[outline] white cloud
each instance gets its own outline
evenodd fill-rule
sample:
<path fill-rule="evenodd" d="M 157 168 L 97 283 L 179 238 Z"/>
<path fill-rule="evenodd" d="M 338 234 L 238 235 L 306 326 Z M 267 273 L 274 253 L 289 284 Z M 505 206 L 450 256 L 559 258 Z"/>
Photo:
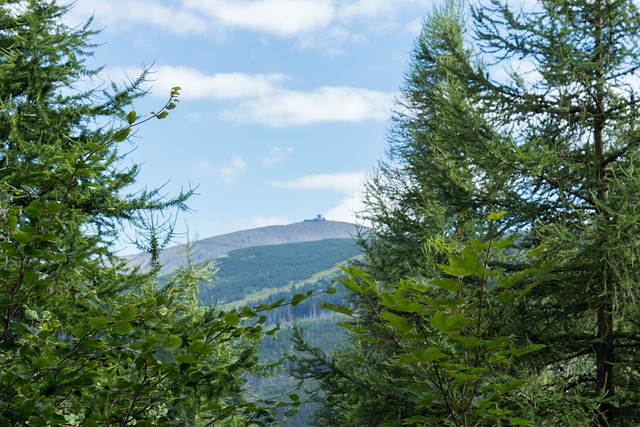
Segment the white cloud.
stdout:
<path fill-rule="evenodd" d="M 360 190 L 362 186 L 365 174 L 361 172 L 345 172 L 347 173 L 325 174 L 321 174 L 304 176 L 291 181 L 273 181 L 269 183 L 272 187 L 302 190 L 332 190 L 347 194 L 352 194 Z"/>
<path fill-rule="evenodd" d="M 331 2 L 314 0 L 262 0 L 252 1 L 230 0 L 187 0 L 183 3 L 187 8 L 199 13 L 204 13 L 214 20 L 227 26 L 244 28 L 281 36 L 288 36 L 306 32 L 325 27 L 331 22 L 335 15 L 334 7 Z"/>
<path fill-rule="evenodd" d="M 362 200 L 363 183 L 366 175 L 361 172 L 344 172 L 346 173 L 326 174 L 321 174 L 305 176 L 289 181 L 273 181 L 269 183 L 272 187 L 299 190 L 326 190 L 335 191 L 343 194 L 344 196 L 340 203 L 327 211 L 324 216 L 329 220 L 342 221 L 354 223 L 356 222 L 357 213 L 362 211 L 364 207 Z"/>
<path fill-rule="evenodd" d="M 340 221 L 352 223 L 356 223 L 358 213 L 363 211 L 364 207 L 360 191 L 354 194 L 344 198 L 340 204 L 330 209 L 324 216 L 329 220 Z"/>
<path fill-rule="evenodd" d="M 259 123 L 267 126 L 276 127 L 296 126 L 316 123 L 333 122 L 348 122 L 355 123 L 367 120 L 375 120 L 382 121 L 386 119 L 393 98 L 392 94 L 360 88 L 348 87 L 322 87 L 309 92 L 283 90 L 242 103 L 236 107 L 222 111 L 219 117 L 238 123 Z"/>
<path fill-rule="evenodd" d="M 397 21 L 401 11 L 409 7 L 425 10 L 433 0 L 206 0 L 184 0 L 167 2 L 154 0 L 77 0 L 75 7 L 66 19 L 70 25 L 78 25 L 94 14 L 97 27 L 120 32 L 144 25 L 152 26 L 180 36 L 191 35 L 203 35 L 218 38 L 230 30 L 247 30 L 276 37 L 297 39 L 301 48 L 319 48 L 331 53 L 336 53 L 336 46 L 348 41 L 363 40 L 363 35 L 352 36 L 352 31 L 376 32 L 392 30 L 401 26 Z M 353 28 L 354 21 L 361 21 L 359 31 Z M 337 37 L 339 31 L 347 34 Z"/>
<path fill-rule="evenodd" d="M 340 7 L 337 12 L 339 20 L 348 20 L 361 18 L 382 17 L 389 17 L 397 12 L 397 10 L 407 3 L 421 3 L 411 0 L 355 0 L 357 1 L 345 2 L 341 2 Z"/>
<path fill-rule="evenodd" d="M 153 80 L 154 95 L 164 96 L 169 93 L 172 87 L 177 86 L 181 87 L 181 99 L 190 100 L 190 99 L 233 100 L 268 96 L 279 90 L 283 81 L 287 79 L 287 75 L 279 74 L 256 74 L 252 75 L 243 73 L 219 73 L 208 75 L 192 68 L 181 66 L 161 66 L 156 68 L 152 75 Z M 108 69 L 109 75 L 125 72 L 131 76 L 133 70 L 128 68 L 116 69 Z"/>
<path fill-rule="evenodd" d="M 209 75 L 192 68 L 180 66 L 160 66 L 152 75 L 153 95 L 166 99 L 172 87 L 178 86 L 182 88 L 180 97 L 184 100 L 196 100 L 201 99 L 236 102 L 234 106 L 222 108 L 218 116 L 222 119 L 237 123 L 257 123 L 272 127 L 300 126 L 317 123 L 336 122 L 345 122 L 356 123 L 368 120 L 385 121 L 393 101 L 393 94 L 362 88 L 342 86 L 326 86 L 307 91 L 286 89 L 282 84 L 290 78 L 282 74 L 268 74 L 220 73 Z M 126 80 L 128 76 L 136 76 L 140 74 L 140 68 L 109 68 L 103 73 L 116 82 Z"/>
<path fill-rule="evenodd" d="M 69 25 L 79 25 L 92 16 L 97 20 L 97 27 L 106 26 L 107 31 L 122 31 L 141 24 L 146 24 L 165 29 L 177 35 L 202 34 L 209 32 L 211 28 L 210 23 L 195 12 L 179 6 L 171 5 L 166 5 L 161 2 L 153 0 L 77 0 L 74 7 L 65 19 Z"/>
<path fill-rule="evenodd" d="M 293 148 L 289 146 L 290 147 L 272 147 L 269 151 L 268 155 L 264 158 L 263 163 L 264 165 L 269 166 L 280 163 L 284 162 L 289 156 L 293 154 Z"/>
<path fill-rule="evenodd" d="M 234 156 L 231 160 L 229 164 L 224 165 L 219 168 L 219 171 L 221 175 L 223 180 L 228 183 L 235 181 L 240 174 L 245 171 L 247 166 L 245 161 L 242 157 L 238 156 Z"/>

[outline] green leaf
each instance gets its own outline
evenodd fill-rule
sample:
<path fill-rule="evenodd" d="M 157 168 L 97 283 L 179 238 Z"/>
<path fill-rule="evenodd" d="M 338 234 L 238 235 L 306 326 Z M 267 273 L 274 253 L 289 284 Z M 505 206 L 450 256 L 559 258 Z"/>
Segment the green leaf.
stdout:
<path fill-rule="evenodd" d="M 201 354 L 205 346 L 205 342 L 203 341 L 196 341 L 191 344 L 187 350 L 188 353 L 193 354 Z"/>
<path fill-rule="evenodd" d="M 458 335 L 454 335 L 450 337 L 452 338 L 452 339 L 462 343 L 466 348 L 476 348 L 482 345 L 482 340 L 476 337 L 470 336 Z"/>
<path fill-rule="evenodd" d="M 79 339 L 83 337 L 86 332 L 88 331 L 86 328 L 82 327 L 77 327 L 72 330 L 72 334 L 75 338 Z"/>
<path fill-rule="evenodd" d="M 439 348 L 433 347 L 428 347 L 425 349 L 416 349 L 412 350 L 407 354 L 402 355 L 398 356 L 398 361 L 400 364 L 421 363 L 436 361 L 449 356 L 442 352 Z"/>
<path fill-rule="evenodd" d="M 134 320 L 137 313 L 137 311 L 135 307 L 131 305 L 126 305 L 128 306 L 121 307 L 119 310 L 119 320 L 127 321 L 131 321 Z"/>
<path fill-rule="evenodd" d="M 468 247 L 473 250 L 478 252 L 485 251 L 489 246 L 488 244 L 479 240 L 472 240 Z"/>
<path fill-rule="evenodd" d="M 46 425 L 44 421 L 39 418 L 35 416 L 30 416 L 28 420 L 28 425 L 31 427 L 39 427 L 44 426 Z"/>
<path fill-rule="evenodd" d="M 249 318 L 253 318 L 258 316 L 251 308 L 247 306 L 243 306 L 241 311 L 243 316 Z"/>
<path fill-rule="evenodd" d="M 176 360 L 181 363 L 196 364 L 200 361 L 196 358 L 187 354 L 183 354 L 183 355 L 177 357 Z"/>
<path fill-rule="evenodd" d="M 125 140 L 129 135 L 131 131 L 131 130 L 130 126 L 119 131 L 114 135 L 113 140 L 115 142 L 121 142 Z"/>
<path fill-rule="evenodd" d="M 152 327 L 156 325 L 160 322 L 160 318 L 153 312 L 148 312 L 150 313 L 146 313 L 143 317 L 143 321 L 147 326 L 151 326 Z"/>
<path fill-rule="evenodd" d="M 135 111 L 131 111 L 127 114 L 126 119 L 129 124 L 134 124 L 137 118 L 137 114 Z"/>
<path fill-rule="evenodd" d="M 112 329 L 115 334 L 121 335 L 125 335 L 132 331 L 133 329 L 132 325 L 130 323 L 126 322 L 124 323 L 120 323 L 116 325 Z"/>
<path fill-rule="evenodd" d="M 337 289 L 334 287 L 331 287 L 327 288 L 326 292 L 328 295 L 332 295 L 337 293 Z"/>
<path fill-rule="evenodd" d="M 523 279 L 525 278 L 527 274 L 523 272 L 518 272 L 505 277 L 502 277 L 499 282 L 499 287 L 509 289 L 511 288 Z"/>
<path fill-rule="evenodd" d="M 493 221 L 494 220 L 498 220 L 504 217 L 507 213 L 506 211 L 499 211 L 501 212 L 497 212 L 489 214 L 488 219 Z"/>
<path fill-rule="evenodd" d="M 108 324 L 109 323 L 109 319 L 105 318 L 101 318 L 95 317 L 89 319 L 89 323 L 94 330 L 105 328 Z"/>
<path fill-rule="evenodd" d="M 357 334 L 364 334 L 368 332 L 366 329 L 358 327 L 352 324 L 344 322 L 336 322 L 336 326 L 338 326 L 344 328 Z"/>
<path fill-rule="evenodd" d="M 176 335 L 169 335 L 171 336 L 167 337 L 163 344 L 163 347 L 168 348 L 166 349 L 173 350 L 179 348 L 182 344 L 182 338 Z"/>
<path fill-rule="evenodd" d="M 444 242 L 444 241 L 440 239 L 436 239 L 435 242 L 437 245 L 443 249 L 448 252 L 453 252 L 457 251 L 457 248 L 449 245 Z"/>
<path fill-rule="evenodd" d="M 0 248 L 4 251 L 3 256 L 12 257 L 18 256 L 18 252 L 16 246 L 13 242 L 4 242 L 0 241 Z"/>
<path fill-rule="evenodd" d="M 466 317 L 459 313 L 455 313 L 450 316 L 443 312 L 437 312 L 430 320 L 431 325 L 436 329 L 442 332 L 453 332 L 458 330 L 465 325 L 466 321 Z"/>
<path fill-rule="evenodd" d="M 240 322 L 240 317 L 234 312 L 230 312 L 224 316 L 224 322 L 232 326 L 237 326 Z"/>
<path fill-rule="evenodd" d="M 454 378 L 460 381 L 472 381 L 477 379 L 478 375 L 477 374 L 473 374 L 457 371 L 447 370 L 448 373 Z"/>
<path fill-rule="evenodd" d="M 105 150 L 107 148 L 106 146 L 97 144 L 93 142 L 90 141 L 86 144 L 89 149 L 89 150 L 97 152 Z"/>
<path fill-rule="evenodd" d="M 52 364 L 51 360 L 46 356 L 38 356 L 32 360 L 32 366 L 37 369 L 43 369 L 50 368 Z"/>
<path fill-rule="evenodd" d="M 489 358 L 488 362 L 491 364 L 508 363 L 509 361 L 504 355 L 500 354 L 498 355 L 496 355 Z"/>
<path fill-rule="evenodd" d="M 46 208 L 47 212 L 53 214 L 59 213 L 63 210 L 63 206 L 60 202 L 53 200 L 51 200 L 47 202 Z"/>
<path fill-rule="evenodd" d="M 12 228 L 16 226 L 18 222 L 18 219 L 16 215 L 11 215 L 7 217 L 6 225 L 10 228 Z"/>
<path fill-rule="evenodd" d="M 11 235 L 11 236 L 16 242 L 22 245 L 28 244 L 34 240 L 34 236 L 30 233 L 22 232 L 16 232 Z"/>
<path fill-rule="evenodd" d="M 26 210 L 26 215 L 33 219 L 39 218 L 43 215 L 45 208 L 45 206 L 43 202 L 39 200 L 33 200 L 29 205 Z"/>
<path fill-rule="evenodd" d="M 518 357 L 537 351 L 545 347 L 545 345 L 541 344 L 534 344 L 527 347 L 518 349 L 517 348 L 509 350 L 514 355 Z"/>
<path fill-rule="evenodd" d="M 159 347 L 154 353 L 154 358 L 159 362 L 164 364 L 168 364 L 175 363 L 176 361 L 172 353 L 165 348 L 163 347 Z"/>
<path fill-rule="evenodd" d="M 401 332 L 407 332 L 413 329 L 413 325 L 404 318 L 390 312 L 384 312 L 380 314 L 380 317 L 387 321 L 389 325 L 390 325 L 396 329 Z"/>
<path fill-rule="evenodd" d="M 514 244 L 513 240 L 503 239 L 504 240 L 499 240 L 495 242 L 494 242 L 492 246 L 496 249 L 501 250 L 512 247 Z"/>
<path fill-rule="evenodd" d="M 430 282 L 431 284 L 438 287 L 446 290 L 453 294 L 456 294 L 463 288 L 464 284 L 462 281 L 451 278 L 445 278 L 441 279 L 436 279 Z"/>
<path fill-rule="evenodd" d="M 416 415 L 411 417 L 403 419 L 403 424 L 405 425 L 409 425 L 413 426 L 418 425 L 424 425 L 430 421 L 426 417 L 418 415 Z"/>
<path fill-rule="evenodd" d="M 496 296 L 496 301 L 503 303 L 507 303 L 513 301 L 513 300 L 518 298 L 520 294 L 519 292 L 511 290 L 505 290 L 501 292 Z"/>
<path fill-rule="evenodd" d="M 163 119 L 165 118 L 170 114 L 166 111 L 162 111 L 162 112 L 156 115 L 157 120 L 158 119 Z"/>
<path fill-rule="evenodd" d="M 169 102 L 171 103 L 167 104 L 166 108 L 167 110 L 171 110 L 175 109 L 177 105 L 176 104 L 175 102 Z"/>
<path fill-rule="evenodd" d="M 325 302 L 321 302 L 319 307 L 323 308 L 339 313 L 351 316 L 353 312 L 353 310 L 343 305 L 332 304 L 330 303 Z"/>
<path fill-rule="evenodd" d="M 497 389 L 500 393 L 505 394 L 525 384 L 527 382 L 523 380 L 514 380 L 507 383 L 499 385 Z"/>
<path fill-rule="evenodd" d="M 33 270 L 33 267 L 27 267 L 24 271 L 22 282 L 29 285 L 33 284 L 39 281 L 42 274 L 38 272 Z"/>
<path fill-rule="evenodd" d="M 462 277 L 470 275 L 471 273 L 468 268 L 465 267 L 449 265 L 440 264 L 438 265 L 443 272 L 452 276 L 458 277 Z"/>
<path fill-rule="evenodd" d="M 298 304 L 308 298 L 307 297 L 307 296 L 299 293 L 294 295 L 291 301 L 291 305 L 293 306 L 297 306 Z"/>

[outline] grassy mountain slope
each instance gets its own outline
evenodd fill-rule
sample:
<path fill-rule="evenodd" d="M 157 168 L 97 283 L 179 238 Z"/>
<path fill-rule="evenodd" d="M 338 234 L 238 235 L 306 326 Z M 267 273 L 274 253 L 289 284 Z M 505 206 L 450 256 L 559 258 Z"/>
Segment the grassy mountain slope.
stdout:
<path fill-rule="evenodd" d="M 338 238 L 350 239 L 357 234 L 357 227 L 353 224 L 335 221 L 305 221 L 288 225 L 270 226 L 236 232 L 199 240 L 193 243 L 193 251 L 192 255 L 194 262 L 198 263 L 206 260 L 217 259 L 234 250 L 259 246 L 263 246 L 315 241 Z M 183 265 L 184 259 L 184 245 L 166 248 L 160 255 L 160 262 L 163 266 L 161 274 L 169 274 L 177 267 Z M 148 254 L 139 254 L 127 257 L 131 265 L 140 265 L 143 269 L 148 268 L 150 258 Z"/>

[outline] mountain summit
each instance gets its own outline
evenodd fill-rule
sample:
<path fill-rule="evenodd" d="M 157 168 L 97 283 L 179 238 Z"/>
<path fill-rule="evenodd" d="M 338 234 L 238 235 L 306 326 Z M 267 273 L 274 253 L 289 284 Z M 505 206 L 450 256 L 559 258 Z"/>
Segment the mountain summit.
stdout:
<path fill-rule="evenodd" d="M 287 225 L 276 225 L 235 232 L 199 240 L 193 243 L 193 250 L 192 257 L 194 262 L 198 264 L 207 260 L 221 257 L 233 250 L 251 247 L 315 241 L 338 238 L 352 238 L 357 235 L 357 226 L 351 223 L 323 220 L 304 220 L 306 221 Z M 182 265 L 184 261 L 184 244 L 164 249 L 160 255 L 160 262 L 163 266 L 160 274 L 165 274 Z M 150 260 L 150 254 L 139 254 L 127 257 L 131 265 L 139 265 L 144 269 L 148 269 Z"/>

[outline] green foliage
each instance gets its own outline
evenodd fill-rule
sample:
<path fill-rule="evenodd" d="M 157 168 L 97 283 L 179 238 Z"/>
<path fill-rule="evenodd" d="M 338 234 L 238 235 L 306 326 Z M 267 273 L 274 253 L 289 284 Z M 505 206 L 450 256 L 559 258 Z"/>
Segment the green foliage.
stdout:
<path fill-rule="evenodd" d="M 515 303 L 522 300 L 533 289 L 540 278 L 548 274 L 549 266 L 530 267 L 520 271 L 507 273 L 496 263 L 514 243 L 509 240 L 485 243 L 476 241 L 462 245 L 458 249 L 442 244 L 448 255 L 448 263 L 440 265 L 441 277 L 430 280 L 418 279 L 406 279 L 394 284 L 381 284 L 362 269 L 352 268 L 342 282 L 364 299 L 375 316 L 373 321 L 353 313 L 351 324 L 367 324 L 366 329 L 355 330 L 347 324 L 348 329 L 361 336 L 357 339 L 376 344 L 382 339 L 392 344 L 391 358 L 385 362 L 405 371 L 402 386 L 412 403 L 411 413 L 416 414 L 403 420 L 408 425 L 443 425 L 468 426 L 495 425 L 506 422 L 515 425 L 533 425 L 529 421 L 513 415 L 507 407 L 507 396 L 526 383 L 507 367 L 517 358 L 540 349 L 542 345 L 519 346 L 510 336 L 501 336 L 495 327 Z M 353 310 L 346 307 L 326 307 L 341 313 L 351 314 Z"/>
<path fill-rule="evenodd" d="M 144 274 L 129 270 L 110 250 L 123 222 L 145 226 L 144 217 L 172 208 L 183 209 L 191 191 L 166 199 L 155 189 L 127 195 L 125 189 L 135 181 L 138 166 L 123 170 L 118 148 L 130 136 L 133 128 L 155 117 L 163 119 L 178 101 L 179 88 L 173 88 L 163 109 L 145 119 L 127 110 L 133 99 L 145 93 L 140 89 L 147 72 L 124 89 L 75 91 L 75 84 L 98 73 L 82 65 L 85 57 L 91 54 L 89 25 L 74 29 L 64 26 L 61 18 L 69 9 L 53 1 L 27 0 L 0 4 L 0 239 L 0 397 L 0 418 L 5 426 L 116 426 L 190 426 L 248 424 L 263 425 L 291 401 L 259 404 L 244 400 L 242 375 L 256 366 L 255 343 L 262 337 L 266 317 L 259 317 L 251 310 L 217 310 L 198 306 L 198 284 L 210 277 L 209 267 L 188 265 L 167 282 L 159 284 L 154 273 Z M 160 231 L 148 226 L 149 251 L 161 250 Z"/>
<path fill-rule="evenodd" d="M 512 407 L 514 417 L 530 419 L 536 425 L 585 425 L 612 426 L 637 425 L 640 421 L 637 403 L 639 354 L 638 313 L 640 271 L 637 267 L 640 215 L 638 121 L 640 110 L 638 87 L 634 83 L 640 62 L 640 13 L 634 1 L 544 1 L 524 10 L 496 0 L 471 5 L 453 0 L 435 9 L 426 19 L 415 46 L 390 128 L 388 157 L 367 183 L 365 220 L 372 224 L 372 232 L 360 240 L 366 255 L 361 267 L 377 282 L 399 284 L 409 276 L 431 283 L 440 273 L 443 264 L 453 276 L 465 270 L 472 276 L 482 273 L 483 264 L 461 252 L 455 259 L 439 242 L 512 239 L 515 248 L 506 251 L 501 264 L 508 277 L 523 270 L 521 253 L 541 246 L 546 249 L 539 257 L 556 265 L 551 283 L 533 289 L 523 303 L 507 290 L 497 302 L 506 303 L 513 297 L 512 312 L 494 325 L 501 336 L 512 336 L 521 347 L 531 342 L 546 345 L 545 351 L 519 357 L 512 366 L 532 379 Z M 328 389 L 358 393 L 361 399 L 333 407 L 338 414 L 323 413 L 320 422 L 328 425 L 351 423 L 375 425 L 375 417 L 386 422 L 407 418 L 397 407 L 406 403 L 400 385 L 413 379 L 411 365 L 387 366 L 397 346 L 382 330 L 374 337 L 353 335 L 351 350 L 327 364 L 335 374 L 325 382 Z M 351 326 L 355 332 L 376 321 L 402 333 L 408 326 L 393 315 L 378 321 L 366 298 L 376 295 L 368 283 L 354 280 L 346 285 L 359 297 L 349 309 L 370 322 Z M 451 313 L 430 318 L 428 326 L 442 333 L 455 333 L 465 322 Z M 446 294 L 457 291 L 458 282 L 443 279 L 437 286 Z M 500 220 L 501 227 L 491 230 L 490 212 L 508 211 Z M 438 357 L 442 352 L 426 351 L 406 356 L 413 360 Z M 421 306 L 399 304 L 403 314 L 422 315 Z M 343 385 L 344 372 L 362 379 L 359 387 Z M 373 382 L 374 375 L 351 361 L 358 358 L 365 361 L 383 384 Z"/>

